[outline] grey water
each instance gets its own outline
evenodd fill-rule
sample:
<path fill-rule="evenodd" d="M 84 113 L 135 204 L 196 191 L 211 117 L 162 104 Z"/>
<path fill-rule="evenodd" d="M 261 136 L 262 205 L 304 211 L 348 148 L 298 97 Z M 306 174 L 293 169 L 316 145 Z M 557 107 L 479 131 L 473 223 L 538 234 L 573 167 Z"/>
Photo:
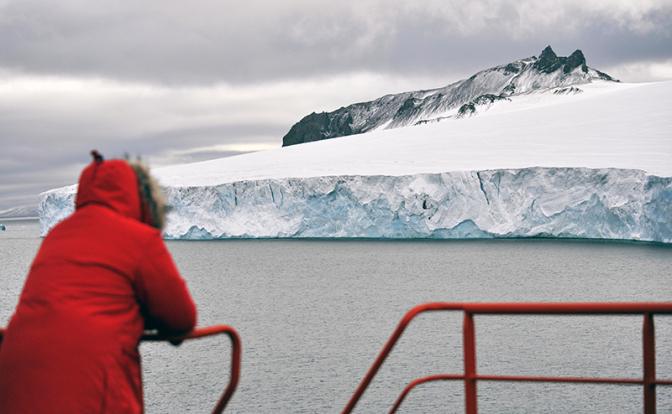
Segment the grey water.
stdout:
<path fill-rule="evenodd" d="M 667 246 L 610 242 L 538 240 L 426 241 L 233 240 L 205 242 L 169 241 L 169 247 L 199 306 L 199 325 L 228 324 L 235 326 L 243 338 L 242 379 L 227 413 L 339 413 L 401 317 L 413 305 L 431 301 L 670 301 L 672 296 L 672 248 Z M 642 377 L 641 316 L 476 316 L 478 371 L 483 374 Z M 227 384 L 231 350 L 225 336 L 188 342 L 178 347 L 167 344 L 141 344 L 147 413 L 208 413 Z M 374 413 L 386 412 L 408 381 L 421 375 L 462 372 L 461 315 L 453 312 L 423 315 L 413 322 L 358 406 L 357 412 Z M 481 413 L 640 413 L 642 405 L 642 387 L 632 386 L 508 383 L 478 383 Z M 0 325 L 6 324 L 16 304 L 27 270 L 40 242 L 36 221 L 13 221 L 0 236 Z M 401 413 L 463 412 L 463 385 L 457 381 L 422 385 L 407 398 Z M 656 317 L 657 376 L 672 379 L 672 317 Z M 672 388 L 658 387 L 658 412 L 672 412 Z"/>

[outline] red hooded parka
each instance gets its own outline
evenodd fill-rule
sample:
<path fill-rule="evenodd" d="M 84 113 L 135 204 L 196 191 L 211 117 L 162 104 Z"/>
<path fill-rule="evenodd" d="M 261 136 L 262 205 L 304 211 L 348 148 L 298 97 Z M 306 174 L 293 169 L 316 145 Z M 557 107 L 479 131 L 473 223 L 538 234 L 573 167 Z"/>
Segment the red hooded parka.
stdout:
<path fill-rule="evenodd" d="M 196 322 L 196 310 L 185 283 L 176 268 L 158 230 L 140 221 L 143 212 L 135 172 L 127 162 L 118 160 L 92 162 L 81 174 L 75 213 L 53 228 L 44 240 L 31 267 L 17 307 L 0 346 L 0 414 L 31 413 L 140 413 L 144 410 L 138 343 L 146 326 L 170 334 L 183 334 L 193 329 Z"/>

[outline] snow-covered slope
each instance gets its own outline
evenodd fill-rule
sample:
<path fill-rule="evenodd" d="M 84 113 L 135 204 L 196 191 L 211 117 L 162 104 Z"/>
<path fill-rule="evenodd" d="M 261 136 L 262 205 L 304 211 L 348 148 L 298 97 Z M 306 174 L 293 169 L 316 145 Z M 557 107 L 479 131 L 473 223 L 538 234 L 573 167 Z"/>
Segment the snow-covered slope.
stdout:
<path fill-rule="evenodd" d="M 582 92 L 550 90 L 545 92 L 511 97 L 511 101 L 495 102 L 481 116 L 389 130 L 197 163 L 168 167 L 154 171 L 166 189 L 173 208 L 165 235 L 174 238 L 262 237 L 484 237 L 543 236 L 611 238 L 672 242 L 672 82 L 629 84 L 596 81 L 579 87 Z M 40 208 L 43 233 L 71 211 L 75 186 L 45 192 Z"/>
<path fill-rule="evenodd" d="M 538 57 L 534 56 L 481 71 L 468 78 L 451 84 L 442 88 L 387 95 L 372 101 L 353 104 L 336 110 L 332 112 L 312 113 L 294 125 L 283 138 L 283 146 L 287 146 L 361 133 L 379 129 L 386 129 L 426 123 L 435 120 L 473 115 L 477 106 L 487 105 L 495 101 L 506 100 L 510 97 L 533 92 L 557 88 L 561 92 L 572 92 L 571 86 L 585 84 L 596 80 L 614 81 L 609 75 L 589 67 L 582 52 L 577 50 L 567 57 L 559 57 L 548 45 Z"/>
<path fill-rule="evenodd" d="M 35 205 L 24 205 L 0 211 L 0 218 L 33 218 L 38 217 L 37 206 Z"/>

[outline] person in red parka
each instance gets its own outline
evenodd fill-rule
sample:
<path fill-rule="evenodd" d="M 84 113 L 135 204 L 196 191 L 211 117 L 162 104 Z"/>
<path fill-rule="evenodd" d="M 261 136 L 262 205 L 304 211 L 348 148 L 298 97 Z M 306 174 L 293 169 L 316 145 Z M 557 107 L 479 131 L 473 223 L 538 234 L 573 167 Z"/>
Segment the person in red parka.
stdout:
<path fill-rule="evenodd" d="M 144 329 L 155 329 L 162 333 L 178 336 L 188 333 L 196 325 L 196 309 L 185 283 L 181 277 L 161 237 L 165 209 L 158 187 L 142 165 L 121 160 L 105 160 L 94 150 L 94 161 L 82 171 L 76 198 L 76 211 L 52 229 L 44 240 L 32 264 L 17 306 L 0 345 L 0 414 L 27 413 L 143 413 L 143 396 L 138 345 Z"/>

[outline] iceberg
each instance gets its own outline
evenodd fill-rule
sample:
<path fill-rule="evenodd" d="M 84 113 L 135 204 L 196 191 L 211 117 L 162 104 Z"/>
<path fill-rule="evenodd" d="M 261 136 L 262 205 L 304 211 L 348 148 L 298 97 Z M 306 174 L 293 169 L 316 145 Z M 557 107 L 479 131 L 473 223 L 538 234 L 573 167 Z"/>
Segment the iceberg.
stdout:
<path fill-rule="evenodd" d="M 453 172 L 399 176 L 342 176 L 254 180 L 199 187 L 166 187 L 168 202 L 172 207 L 164 237 L 171 239 L 274 238 L 323 238 L 340 237 L 363 238 L 430 238 L 439 239 L 462 238 L 547 237 L 615 239 L 672 242 L 672 178 L 649 175 L 639 169 L 533 168 Z M 48 193 L 40 205 L 44 233 L 72 210 L 74 188 Z"/>
<path fill-rule="evenodd" d="M 498 101 L 480 116 L 377 131 L 202 162 L 164 167 L 154 170 L 173 208 L 165 230 L 166 239 L 269 238 L 307 238 L 357 237 L 368 238 L 437 238 L 563 237 L 636 240 L 672 243 L 672 82 L 633 84 L 597 81 L 581 85 L 582 93 L 557 93 L 551 89 Z M 39 208 L 43 235 L 73 210 L 76 185 L 44 192 Z"/>

